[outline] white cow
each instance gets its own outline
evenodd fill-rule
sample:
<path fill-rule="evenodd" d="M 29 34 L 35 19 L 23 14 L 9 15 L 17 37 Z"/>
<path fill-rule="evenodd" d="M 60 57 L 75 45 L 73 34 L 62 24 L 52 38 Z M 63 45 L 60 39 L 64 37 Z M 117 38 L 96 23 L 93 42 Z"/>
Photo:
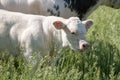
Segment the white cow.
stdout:
<path fill-rule="evenodd" d="M 104 5 L 109 6 L 115 8 L 120 8 L 120 0 L 0 0 L 0 9 L 4 9 L 12 11 L 16 11 L 25 13 L 38 14 L 46 16 L 50 15 L 59 16 L 66 18 L 68 18 L 72 16 L 77 16 L 82 20 L 86 19 L 86 17 L 87 17 L 97 8 L 101 5 Z"/>
<path fill-rule="evenodd" d="M 70 17 L 69 19 L 61 18 L 62 17 L 48 16 L 32 15 L 15 12 L 0 10 L 0 51 L 7 50 L 14 54 L 18 53 L 18 48 L 22 48 L 22 52 L 25 58 L 27 59 L 31 58 L 31 54 L 34 52 L 40 52 L 41 56 L 43 56 L 50 53 L 51 54 L 55 52 L 53 52 L 51 53 L 56 46 L 57 51 L 58 50 L 68 46 L 72 49 L 78 51 L 84 51 L 89 47 L 89 43 L 85 40 L 85 36 L 86 32 L 90 27 L 93 23 L 93 21 L 92 20 L 88 20 L 81 22 L 78 17 Z"/>

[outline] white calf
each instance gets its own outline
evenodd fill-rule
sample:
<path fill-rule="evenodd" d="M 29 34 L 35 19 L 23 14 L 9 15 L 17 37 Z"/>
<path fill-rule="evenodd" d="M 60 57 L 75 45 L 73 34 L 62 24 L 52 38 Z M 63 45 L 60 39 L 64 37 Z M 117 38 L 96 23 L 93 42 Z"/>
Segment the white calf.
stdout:
<path fill-rule="evenodd" d="M 0 11 L 0 51 L 5 50 L 7 50 L 11 52 L 16 54 L 18 49 L 18 48 L 22 48 L 22 52 L 25 58 L 30 58 L 32 53 L 35 52 L 40 52 L 42 56 L 43 56 L 49 53 L 56 47 L 57 49 L 58 50 L 68 46 L 72 49 L 78 51 L 84 51 L 89 47 L 89 43 L 87 41 L 86 43 L 85 36 L 86 32 L 90 27 L 93 23 L 93 21 L 92 20 L 88 20 L 81 22 L 78 17 L 71 17 L 68 19 L 63 18 L 59 17 L 51 16 L 47 16 L 31 15 L 21 14 L 23 13 L 12 12 L 1 10 Z"/>

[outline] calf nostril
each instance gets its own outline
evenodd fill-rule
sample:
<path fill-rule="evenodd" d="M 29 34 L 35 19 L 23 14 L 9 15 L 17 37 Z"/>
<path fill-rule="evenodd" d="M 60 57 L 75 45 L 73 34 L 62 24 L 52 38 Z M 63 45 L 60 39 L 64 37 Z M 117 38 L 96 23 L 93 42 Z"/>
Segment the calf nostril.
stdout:
<path fill-rule="evenodd" d="M 90 46 L 88 44 L 84 44 L 82 45 L 84 49 L 86 49 Z"/>
<path fill-rule="evenodd" d="M 83 48 L 87 47 L 85 46 L 87 45 L 83 44 Z"/>

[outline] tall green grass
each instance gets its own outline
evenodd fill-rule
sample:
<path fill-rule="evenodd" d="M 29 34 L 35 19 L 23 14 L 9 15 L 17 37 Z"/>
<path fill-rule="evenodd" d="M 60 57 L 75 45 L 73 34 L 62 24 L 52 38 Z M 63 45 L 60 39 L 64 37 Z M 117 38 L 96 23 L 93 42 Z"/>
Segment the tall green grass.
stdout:
<path fill-rule="evenodd" d="M 58 55 L 60 57 L 58 57 L 53 60 L 51 60 L 48 56 L 44 58 L 41 60 L 37 70 L 36 71 L 32 76 L 30 75 L 32 71 L 33 65 L 25 62 L 24 61 L 21 57 L 16 57 L 10 56 L 6 61 L 6 58 L 8 54 L 7 52 L 2 52 L 2 56 L 0 58 L 0 80 L 120 80 L 120 10 L 116 10 L 103 6 L 99 8 L 89 17 L 87 17 L 93 19 L 95 24 L 93 26 L 88 32 L 86 36 L 91 45 L 91 46 L 88 51 L 84 52 L 77 53 L 69 49 L 65 49 L 59 52 Z"/>

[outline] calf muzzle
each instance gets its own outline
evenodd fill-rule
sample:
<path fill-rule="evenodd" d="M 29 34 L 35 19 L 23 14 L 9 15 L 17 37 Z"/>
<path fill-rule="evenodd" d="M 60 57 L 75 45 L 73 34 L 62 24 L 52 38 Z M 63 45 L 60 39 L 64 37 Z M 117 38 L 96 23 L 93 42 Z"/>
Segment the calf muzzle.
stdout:
<path fill-rule="evenodd" d="M 79 44 L 80 46 L 80 51 L 86 51 L 89 47 L 90 46 L 89 43 L 84 40 L 81 40 Z"/>

